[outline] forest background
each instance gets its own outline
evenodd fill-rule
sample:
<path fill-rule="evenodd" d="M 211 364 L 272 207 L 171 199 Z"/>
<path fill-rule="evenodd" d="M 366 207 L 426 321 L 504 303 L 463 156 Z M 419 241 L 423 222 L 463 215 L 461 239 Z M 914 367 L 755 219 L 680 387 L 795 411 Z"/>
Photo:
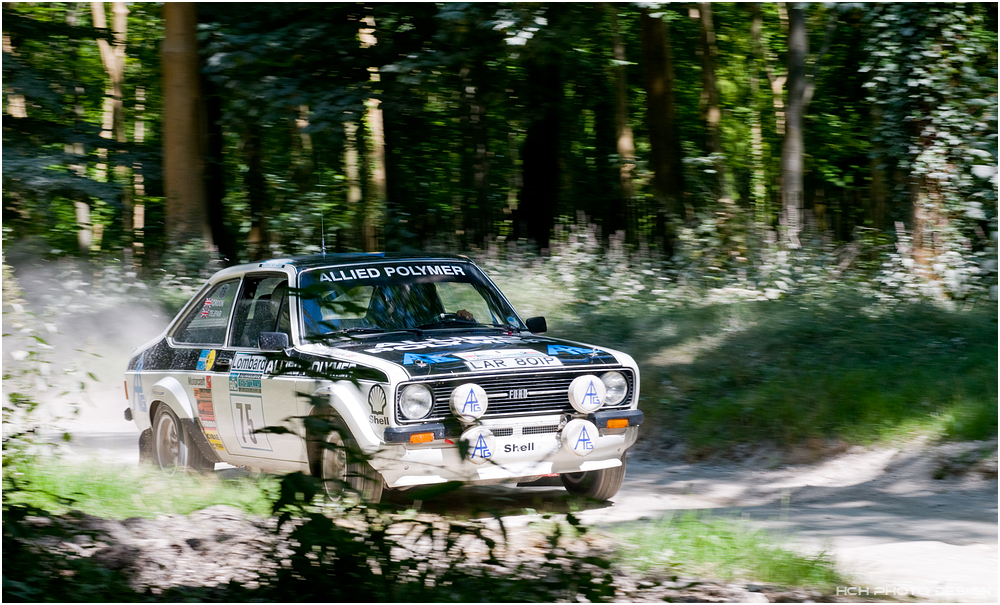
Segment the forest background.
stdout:
<path fill-rule="evenodd" d="M 521 250 L 548 253 L 571 226 L 591 226 L 599 243 L 660 259 L 719 279 L 757 273 L 766 250 L 832 252 L 835 274 L 893 264 L 889 284 L 941 299 L 965 298 L 996 284 L 997 146 L 997 12 L 995 4 L 526 4 L 246 4 L 6 3 L 3 8 L 4 142 L 4 243 L 32 236 L 45 242 L 47 255 L 113 256 L 142 270 L 188 270 L 212 256 L 224 264 L 317 251 L 325 238 L 328 250 Z"/>

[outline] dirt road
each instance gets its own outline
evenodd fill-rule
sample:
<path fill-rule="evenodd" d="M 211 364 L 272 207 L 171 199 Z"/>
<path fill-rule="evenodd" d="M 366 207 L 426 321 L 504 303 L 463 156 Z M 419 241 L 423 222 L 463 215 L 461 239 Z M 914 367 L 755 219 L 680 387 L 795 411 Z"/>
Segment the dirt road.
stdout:
<path fill-rule="evenodd" d="M 916 595 L 935 601 L 994 602 L 998 599 L 998 537 L 997 480 L 972 472 L 937 480 L 932 475 L 942 462 L 968 446 L 957 444 L 933 447 L 917 441 L 904 449 L 855 448 L 819 463 L 777 466 L 774 456 L 762 452 L 741 462 L 697 463 L 658 460 L 649 446 L 636 448 L 630 456 L 628 474 L 623 488 L 611 502 L 577 513 L 588 524 L 603 526 L 646 518 L 654 519 L 678 510 L 710 510 L 719 515 L 735 515 L 788 537 L 792 546 L 806 552 L 827 551 L 853 582 L 841 590 L 862 595 L 883 593 Z M 558 486 L 519 488 L 508 486 L 466 487 L 433 506 L 443 512 L 471 513 L 471 502 L 492 502 L 509 512 L 505 522 L 513 528 L 538 518 L 524 513 L 525 508 L 543 512 L 565 512 L 565 492 Z M 71 452 L 80 457 L 95 455 L 115 464 L 136 464 L 136 432 L 110 409 L 98 423 L 96 414 L 85 414 L 75 429 Z M 394 495 L 391 500 L 410 505 L 405 495 Z"/>

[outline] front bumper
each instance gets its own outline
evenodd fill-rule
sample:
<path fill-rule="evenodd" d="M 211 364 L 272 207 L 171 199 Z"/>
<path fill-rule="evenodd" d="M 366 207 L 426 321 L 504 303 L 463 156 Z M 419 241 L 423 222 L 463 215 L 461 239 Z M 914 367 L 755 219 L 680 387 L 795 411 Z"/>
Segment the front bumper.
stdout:
<path fill-rule="evenodd" d="M 559 424 L 559 416 L 549 418 L 536 418 L 527 424 L 505 421 L 482 422 L 483 426 L 496 434 L 496 451 L 492 458 L 479 466 L 461 456 L 457 439 L 436 438 L 430 443 L 415 445 L 407 443 L 386 443 L 371 461 L 372 466 L 381 473 L 389 487 L 404 487 L 457 481 L 468 482 L 503 482 L 541 475 L 591 471 L 620 466 L 625 450 L 635 442 L 638 432 L 637 425 L 619 429 L 599 428 L 593 449 L 585 456 L 576 455 L 563 447 L 560 431 L 536 433 L 529 429 Z"/>

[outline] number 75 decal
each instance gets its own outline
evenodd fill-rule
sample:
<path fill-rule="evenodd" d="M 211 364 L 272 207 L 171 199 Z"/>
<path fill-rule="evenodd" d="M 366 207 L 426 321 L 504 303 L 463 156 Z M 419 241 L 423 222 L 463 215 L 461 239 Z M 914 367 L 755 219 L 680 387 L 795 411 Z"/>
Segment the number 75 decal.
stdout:
<path fill-rule="evenodd" d="M 256 433 L 254 432 L 266 426 L 262 408 L 262 400 L 260 396 L 232 395 L 231 399 L 233 420 L 237 444 L 240 448 L 245 449 L 273 451 L 266 434 Z"/>

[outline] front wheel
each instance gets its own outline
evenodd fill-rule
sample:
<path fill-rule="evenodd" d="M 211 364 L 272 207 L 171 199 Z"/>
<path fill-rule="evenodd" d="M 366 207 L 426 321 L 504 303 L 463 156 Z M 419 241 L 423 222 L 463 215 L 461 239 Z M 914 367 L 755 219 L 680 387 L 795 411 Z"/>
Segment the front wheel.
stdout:
<path fill-rule="evenodd" d="M 162 469 L 172 473 L 180 469 L 188 469 L 200 472 L 206 471 L 213 467 L 198 450 L 191 437 L 180 423 L 175 413 L 165 405 L 161 405 L 155 415 L 153 426 L 151 451 L 152 461 Z"/>
<path fill-rule="evenodd" d="M 604 501 L 614 496 L 619 490 L 623 482 L 626 471 L 626 460 L 623 455 L 621 466 L 616 467 L 584 472 L 560 474 L 560 478 L 565 488 L 573 495 Z"/>
<path fill-rule="evenodd" d="M 311 466 L 313 474 L 322 480 L 325 493 L 333 499 L 339 499 L 343 494 L 345 488 L 357 494 L 363 501 L 377 505 L 381 500 L 383 492 L 383 479 L 361 455 L 346 428 L 338 422 L 334 427 L 317 446 Z"/>

